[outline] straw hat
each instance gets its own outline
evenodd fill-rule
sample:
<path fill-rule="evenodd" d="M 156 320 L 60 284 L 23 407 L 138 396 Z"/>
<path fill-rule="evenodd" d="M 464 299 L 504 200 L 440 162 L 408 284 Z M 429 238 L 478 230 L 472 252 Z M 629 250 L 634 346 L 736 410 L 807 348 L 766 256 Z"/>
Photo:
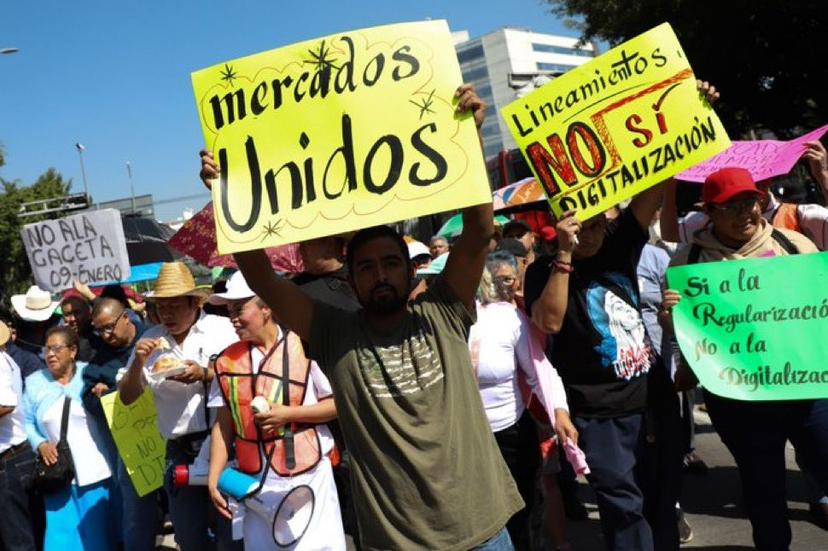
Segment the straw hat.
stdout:
<path fill-rule="evenodd" d="M 51 294 L 35 285 L 31 285 L 25 295 L 12 295 L 11 300 L 13 308 L 20 318 L 27 321 L 39 322 L 48 320 L 52 315 L 60 302 L 52 300 Z"/>
<path fill-rule="evenodd" d="M 162 264 L 155 286 L 154 290 L 149 292 L 145 295 L 148 300 L 153 300 L 165 298 L 173 298 L 187 296 L 193 296 L 204 299 L 208 295 L 209 291 L 203 287 L 197 287 L 195 281 L 191 272 L 187 266 L 180 262 L 171 262 Z"/>

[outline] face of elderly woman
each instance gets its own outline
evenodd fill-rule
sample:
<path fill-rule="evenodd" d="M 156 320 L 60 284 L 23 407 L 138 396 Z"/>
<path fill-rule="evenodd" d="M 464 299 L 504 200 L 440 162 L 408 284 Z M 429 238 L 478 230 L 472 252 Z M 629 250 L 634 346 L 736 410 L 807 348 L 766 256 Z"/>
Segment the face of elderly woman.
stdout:
<path fill-rule="evenodd" d="M 754 195 L 742 195 L 719 205 L 710 204 L 706 206 L 706 211 L 713 226 L 713 232 L 720 241 L 726 245 L 736 247 L 748 242 L 753 237 L 760 227 L 761 209 L 759 198 Z"/>
<path fill-rule="evenodd" d="M 511 301 L 514 297 L 517 288 L 518 276 L 516 269 L 510 265 L 506 264 L 499 264 L 492 272 L 492 279 L 494 284 L 501 299 L 507 301 Z"/>
<path fill-rule="evenodd" d="M 74 346 L 69 346 L 66 341 L 63 335 L 57 333 L 49 336 L 44 347 L 44 351 L 47 367 L 52 374 L 56 376 L 62 375 L 72 368 L 74 364 L 77 350 Z"/>

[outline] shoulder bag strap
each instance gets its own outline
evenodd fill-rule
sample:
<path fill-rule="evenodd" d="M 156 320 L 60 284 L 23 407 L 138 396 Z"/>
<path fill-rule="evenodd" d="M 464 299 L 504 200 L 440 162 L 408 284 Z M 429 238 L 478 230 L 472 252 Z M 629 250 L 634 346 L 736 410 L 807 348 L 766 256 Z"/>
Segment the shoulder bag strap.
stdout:
<path fill-rule="evenodd" d="M 286 406 L 290 406 L 290 366 L 288 342 L 289 333 L 287 329 L 283 327 L 282 330 L 284 334 L 283 340 L 282 363 L 282 404 Z M 286 467 L 292 470 L 295 466 L 294 436 L 291 423 L 284 425 L 284 447 L 285 451 Z"/>
<path fill-rule="evenodd" d="M 62 413 L 61 425 L 60 434 L 60 441 L 65 443 L 67 434 L 68 426 L 68 420 L 71 402 L 69 397 L 65 395 Z"/>
<path fill-rule="evenodd" d="M 693 243 L 690 247 L 687 260 L 687 264 L 697 264 L 699 259 L 701 250 L 699 244 Z"/>
<path fill-rule="evenodd" d="M 799 252 L 796 247 L 784 233 L 774 228 L 772 231 L 772 238 L 777 241 L 784 250 L 790 255 L 798 254 Z"/>

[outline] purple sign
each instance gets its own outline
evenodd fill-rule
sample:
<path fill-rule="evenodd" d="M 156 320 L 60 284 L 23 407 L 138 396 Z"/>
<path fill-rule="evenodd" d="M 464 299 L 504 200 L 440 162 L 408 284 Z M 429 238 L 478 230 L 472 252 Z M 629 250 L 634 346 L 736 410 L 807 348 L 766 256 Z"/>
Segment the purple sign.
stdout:
<path fill-rule="evenodd" d="M 828 130 L 828 125 L 825 125 L 790 141 L 768 140 L 746 141 L 733 141 L 731 146 L 722 152 L 676 175 L 675 179 L 694 182 L 703 182 L 709 174 L 726 167 L 741 167 L 750 171 L 755 181 L 763 180 L 788 173 L 806 150 L 804 143 L 820 139 Z"/>

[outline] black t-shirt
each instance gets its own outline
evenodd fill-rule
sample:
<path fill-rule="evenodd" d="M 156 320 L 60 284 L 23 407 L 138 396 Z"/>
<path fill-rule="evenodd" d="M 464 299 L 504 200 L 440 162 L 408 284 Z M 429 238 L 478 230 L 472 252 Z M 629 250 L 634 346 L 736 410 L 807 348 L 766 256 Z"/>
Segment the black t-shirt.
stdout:
<path fill-rule="evenodd" d="M 347 280 L 347 267 L 344 266 L 337 271 L 321 275 L 316 275 L 304 272 L 294 277 L 292 281 L 301 288 L 309 296 L 316 301 L 351 312 L 357 311 L 360 306 L 354 293 Z"/>
<path fill-rule="evenodd" d="M 570 275 L 568 305 L 561 331 L 554 338 L 550 350 L 550 359 L 565 383 L 570 409 L 575 416 L 606 418 L 642 411 L 646 405 L 646 375 L 655 359 L 640 313 L 636 268 L 648 235 L 641 227 L 630 210 L 626 208 L 617 219 L 609 224 L 603 246 L 597 254 L 587 259 L 573 260 L 574 273 Z M 550 256 L 539 257 L 526 271 L 525 298 L 528 311 L 540 295 L 551 273 Z"/>

